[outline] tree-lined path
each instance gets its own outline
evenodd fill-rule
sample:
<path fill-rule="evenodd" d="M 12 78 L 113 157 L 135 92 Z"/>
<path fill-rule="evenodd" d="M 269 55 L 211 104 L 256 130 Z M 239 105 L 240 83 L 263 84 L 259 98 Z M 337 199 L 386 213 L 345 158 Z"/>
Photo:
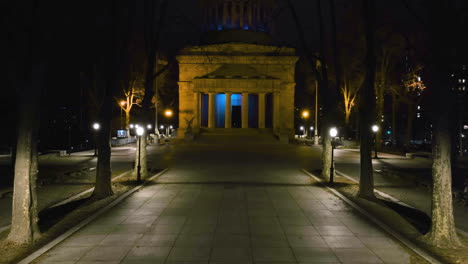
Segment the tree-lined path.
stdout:
<path fill-rule="evenodd" d="M 141 189 L 39 258 L 36 263 L 105 263 L 182 263 L 362 263 L 423 263 L 420 259 L 381 230 L 357 213 L 341 200 L 301 173 L 300 168 L 320 167 L 319 152 L 312 151 L 308 146 L 282 145 L 263 136 L 233 138 L 227 135 L 208 135 L 193 143 L 171 143 L 167 148 L 167 163 L 170 169 L 158 179 Z M 216 144 L 220 140 L 229 140 L 223 145 Z"/>

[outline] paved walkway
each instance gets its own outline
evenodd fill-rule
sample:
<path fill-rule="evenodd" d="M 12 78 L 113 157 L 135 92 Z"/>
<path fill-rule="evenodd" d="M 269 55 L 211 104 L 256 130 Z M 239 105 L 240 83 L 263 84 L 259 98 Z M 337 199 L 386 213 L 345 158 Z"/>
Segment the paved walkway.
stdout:
<path fill-rule="evenodd" d="M 35 263 L 153 263 L 190 264 L 298 263 L 425 263 L 414 260 L 420 259 L 388 235 L 358 214 L 341 200 L 321 187 L 313 184 L 310 179 L 304 184 L 304 175 L 291 175 L 292 167 L 283 166 L 281 182 L 269 183 L 267 175 L 279 173 L 265 166 L 260 174 L 256 166 L 275 164 L 264 157 L 257 157 L 248 175 L 239 175 L 243 179 L 238 182 L 233 181 L 233 173 L 227 173 L 226 178 L 218 170 L 202 170 L 222 152 L 216 152 L 212 155 L 203 152 L 207 160 L 203 161 L 199 158 L 201 149 L 213 148 L 211 146 L 193 145 L 194 153 L 185 158 L 197 160 L 191 168 L 189 161 L 177 163 L 163 177 L 138 191 L 39 258 Z M 239 151 L 238 145 L 224 147 L 225 157 L 231 157 L 231 167 L 236 167 L 238 159 L 242 160 L 243 155 L 234 157 L 232 153 Z M 263 145 L 263 152 L 271 155 L 273 149 L 284 148 L 284 155 L 289 155 L 290 144 L 282 147 L 273 144 L 269 147 Z M 181 181 L 195 171 L 198 183 Z M 261 149 L 256 146 L 248 145 L 252 149 Z M 248 169 L 242 169 L 242 173 L 247 173 Z M 175 157 L 182 153 L 175 151 Z M 216 183 L 210 183 L 212 179 L 216 179 Z M 180 148 L 183 153 L 188 149 Z"/>

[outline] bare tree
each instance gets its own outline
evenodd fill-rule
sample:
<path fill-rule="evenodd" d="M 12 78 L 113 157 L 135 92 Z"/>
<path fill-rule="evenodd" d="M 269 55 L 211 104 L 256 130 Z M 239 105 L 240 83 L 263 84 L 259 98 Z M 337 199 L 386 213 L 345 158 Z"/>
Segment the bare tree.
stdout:
<path fill-rule="evenodd" d="M 39 5 L 39 1 L 30 1 L 14 7 L 18 13 L 16 18 L 20 26 L 24 26 L 23 30 L 15 33 L 20 35 L 15 40 L 22 39 L 23 43 L 14 42 L 20 46 L 15 48 L 22 49 L 19 61 L 14 61 L 11 65 L 16 76 L 22 76 L 15 85 L 21 84 L 17 87 L 18 99 L 20 104 L 14 172 L 14 179 L 11 228 L 7 239 L 13 243 L 22 244 L 30 243 L 40 237 L 40 231 L 38 227 L 38 217 L 36 183 L 38 171 L 38 159 L 37 155 L 38 135 L 40 121 L 40 102 L 45 83 L 45 79 L 48 67 L 48 61 L 45 56 L 47 49 L 46 41 L 49 34 L 44 34 L 44 20 L 47 16 L 43 5 Z"/>
<path fill-rule="evenodd" d="M 310 49 L 306 43 L 304 31 L 298 17 L 294 6 L 291 0 L 287 0 L 287 3 L 292 15 L 299 37 L 301 46 L 305 53 L 307 60 L 311 66 L 317 80 L 319 89 L 321 92 L 321 96 L 323 103 L 324 118 L 322 122 L 322 143 L 323 147 L 322 154 L 322 176 L 326 179 L 330 178 L 331 158 L 331 153 L 332 149 L 330 136 L 328 132 L 332 124 L 331 120 L 332 116 L 334 96 L 329 86 L 328 71 L 325 56 L 325 51 L 326 43 L 325 45 L 323 20 L 320 0 L 317 1 L 317 17 L 319 25 L 320 45 L 320 56 L 315 55 Z"/>
<path fill-rule="evenodd" d="M 375 4 L 374 0 L 363 0 L 362 3 L 366 41 L 366 75 L 364 85 L 361 90 L 361 97 L 359 111 L 360 115 L 359 119 L 360 141 L 360 174 L 359 191 L 358 196 L 362 198 L 369 199 L 375 198 L 374 191 L 374 186 L 372 162 L 371 156 L 372 146 L 371 125 L 373 122 L 375 110 L 375 94 L 374 90 L 375 80 L 375 67 L 376 63 L 375 52 L 375 43 L 374 39 L 375 29 Z"/>
<path fill-rule="evenodd" d="M 98 119 L 101 125 L 98 135 L 98 159 L 97 163 L 95 188 L 92 196 L 96 199 L 101 199 L 109 196 L 113 194 L 111 182 L 112 178 L 111 161 L 111 148 L 110 144 L 112 112 L 113 107 L 114 97 L 119 88 L 121 83 L 124 78 L 124 71 L 128 69 L 129 62 L 128 57 L 128 48 L 130 40 L 130 36 L 131 12 L 133 7 L 130 2 L 122 1 L 109 1 L 100 2 L 97 6 L 96 24 L 101 31 L 99 37 L 102 39 L 100 49 L 96 55 L 98 59 L 97 64 L 97 72 L 96 76 L 97 80 L 101 80 L 99 89 L 103 91 L 102 100 L 102 105 L 98 115 Z"/>
<path fill-rule="evenodd" d="M 131 71 L 129 81 L 124 83 L 122 90 L 122 94 L 124 95 L 124 100 L 115 99 L 120 107 L 125 113 L 125 122 L 124 126 L 127 131 L 129 131 L 130 117 L 133 106 L 142 107 L 141 103 L 143 99 L 144 95 L 144 88 L 143 79 L 139 72 L 133 67 Z"/>

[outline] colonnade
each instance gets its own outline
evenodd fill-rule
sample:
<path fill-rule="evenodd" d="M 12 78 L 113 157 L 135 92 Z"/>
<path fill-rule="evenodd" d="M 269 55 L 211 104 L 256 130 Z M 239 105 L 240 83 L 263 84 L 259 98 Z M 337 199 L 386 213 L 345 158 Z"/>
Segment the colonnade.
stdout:
<path fill-rule="evenodd" d="M 273 8 L 268 5 L 263 4 L 263 2 L 258 0 L 253 1 L 218 1 L 204 9 L 204 17 L 205 25 L 218 25 L 225 29 L 229 28 L 234 29 L 238 28 L 241 29 L 256 29 L 257 26 L 262 25 L 265 27 L 273 10 Z"/>
<path fill-rule="evenodd" d="M 258 96 L 258 128 L 265 128 L 266 124 L 266 93 L 256 93 Z M 248 100 L 249 92 L 242 92 L 241 109 L 241 128 L 249 128 L 249 104 Z M 218 93 L 212 92 L 208 92 L 208 128 L 215 128 L 215 95 Z M 225 113 L 225 128 L 231 128 L 232 118 L 232 108 L 231 97 L 232 93 L 231 92 L 224 93 L 226 98 Z"/>

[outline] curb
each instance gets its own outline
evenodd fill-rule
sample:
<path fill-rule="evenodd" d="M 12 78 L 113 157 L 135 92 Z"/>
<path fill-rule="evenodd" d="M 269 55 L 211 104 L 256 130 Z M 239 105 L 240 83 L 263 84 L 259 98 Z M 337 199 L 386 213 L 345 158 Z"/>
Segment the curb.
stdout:
<path fill-rule="evenodd" d="M 408 207 L 413 209 L 420 210 L 416 208 L 399 200 L 391 195 L 384 192 L 378 190 L 374 188 L 374 191 L 381 196 L 392 201 L 393 202 L 397 203 L 405 207 Z M 346 174 L 341 172 L 342 171 L 335 170 L 336 173 L 356 183 L 360 183 L 359 182 L 350 176 Z M 460 235 L 468 237 L 468 233 L 456 227 L 456 230 Z"/>
<path fill-rule="evenodd" d="M 126 192 L 112 202 L 91 215 L 58 237 L 53 240 L 34 252 L 30 255 L 17 264 L 28 264 L 48 251 L 52 248 L 66 239 L 98 217 L 116 205 L 129 196 L 143 187 L 149 182 L 165 173 L 170 169 L 167 168 L 162 171 L 156 174 L 149 178 L 140 185 L 135 187 L 132 189 Z"/>
<path fill-rule="evenodd" d="M 350 200 L 333 188 L 326 186 L 323 181 L 311 173 L 304 169 L 300 171 L 322 184 L 326 188 L 333 193 L 370 220 L 375 224 L 392 236 L 414 252 L 430 263 L 433 264 L 441 264 L 443 263 L 433 257 L 428 253 L 401 235 L 396 232 L 388 226 L 373 216 L 356 204 Z"/>

